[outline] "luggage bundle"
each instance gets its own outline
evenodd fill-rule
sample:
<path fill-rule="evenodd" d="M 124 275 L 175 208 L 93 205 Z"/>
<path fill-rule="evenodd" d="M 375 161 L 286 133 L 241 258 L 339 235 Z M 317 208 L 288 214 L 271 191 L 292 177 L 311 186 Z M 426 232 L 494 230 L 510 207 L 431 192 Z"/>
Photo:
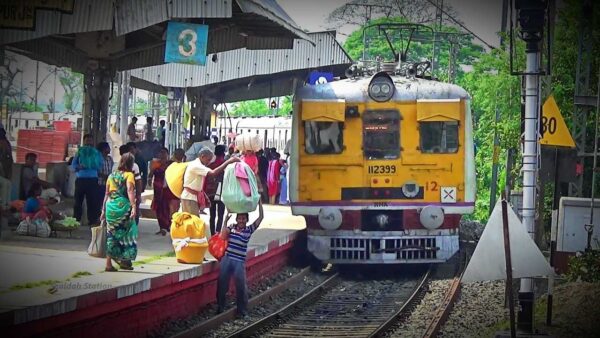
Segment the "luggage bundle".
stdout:
<path fill-rule="evenodd" d="M 170 164 L 167 168 L 165 172 L 165 180 L 168 187 L 171 192 L 178 198 L 180 198 L 183 191 L 184 177 L 185 172 L 190 162 L 185 162 L 179 163 L 175 162 Z"/>
<path fill-rule="evenodd" d="M 235 141 L 236 147 L 240 152 L 244 152 L 249 150 L 255 152 L 263 148 L 262 142 L 262 138 L 257 134 L 245 133 L 236 137 Z"/>
<path fill-rule="evenodd" d="M 230 213 L 247 213 L 256 210 L 260 197 L 258 190 L 257 181 L 255 176 L 251 168 L 245 163 L 239 162 L 234 165 L 229 165 L 225 170 L 223 182 L 221 199 Z"/>
<path fill-rule="evenodd" d="M 178 262 L 192 264 L 201 264 L 205 256 L 208 246 L 208 241 L 205 234 L 205 222 L 197 216 L 183 212 L 178 212 L 173 214 L 170 232 L 176 256 Z"/>

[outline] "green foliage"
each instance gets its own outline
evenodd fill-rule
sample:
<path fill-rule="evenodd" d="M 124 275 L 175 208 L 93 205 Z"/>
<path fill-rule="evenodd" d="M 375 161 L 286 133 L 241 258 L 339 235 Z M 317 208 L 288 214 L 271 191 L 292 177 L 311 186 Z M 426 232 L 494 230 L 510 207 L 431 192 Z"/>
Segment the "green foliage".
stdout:
<path fill-rule="evenodd" d="M 285 96 L 279 99 L 279 107 L 274 109 L 270 109 L 270 102 L 265 99 L 261 99 L 244 101 L 233 104 L 233 106 L 230 112 L 231 117 L 237 117 L 248 116 L 252 117 L 269 116 L 273 115 L 278 116 L 288 116 L 292 110 L 292 102 L 290 96 Z M 272 98 L 271 101 L 278 102 L 277 98 Z"/>
<path fill-rule="evenodd" d="M 175 253 L 173 251 L 162 254 L 148 257 L 144 259 L 139 260 L 139 258 L 137 261 L 133 262 L 133 266 L 140 266 L 146 264 L 148 264 L 161 259 L 171 257 L 176 257 Z"/>
<path fill-rule="evenodd" d="M 82 100 L 83 96 L 83 74 L 73 72 L 68 69 L 64 68 L 60 72 L 59 79 L 60 83 L 63 88 L 65 92 L 63 99 L 64 104 L 66 111 L 73 113 L 77 108 Z"/>
<path fill-rule="evenodd" d="M 547 182 L 544 187 L 544 195 L 542 221 L 542 223 L 547 233 L 549 233 L 551 229 L 552 213 L 552 209 L 554 198 L 554 182 Z"/>
<path fill-rule="evenodd" d="M 474 141 L 476 148 L 476 154 L 477 198 L 474 218 L 483 222 L 487 220 L 489 213 L 490 189 L 494 147 L 494 133 L 498 132 L 500 144 L 499 159 L 500 178 L 497 191 L 502 191 L 506 180 L 504 161 L 506 157 L 506 148 L 518 148 L 520 133 L 520 81 L 518 77 L 510 75 L 509 58 L 508 54 L 501 50 L 495 50 L 489 53 L 481 55 L 478 61 L 473 64 L 473 70 L 465 75 L 458 81 L 472 96 L 472 108 L 474 123 Z M 496 110 L 500 115 L 499 122 L 496 124 Z M 519 49 L 523 48 L 519 44 Z"/>
<path fill-rule="evenodd" d="M 39 112 L 44 111 L 44 108 L 38 104 L 37 106 L 32 102 L 27 103 L 25 102 L 19 102 L 18 100 L 8 101 L 8 106 L 10 109 L 19 110 L 30 112 Z"/>
<path fill-rule="evenodd" d="M 569 262 L 569 272 L 565 275 L 569 281 L 580 281 L 597 283 L 600 282 L 600 250 L 591 250 L 571 258 Z"/>
<path fill-rule="evenodd" d="M 55 280 L 40 280 L 42 281 L 30 282 L 23 283 L 12 285 L 9 289 L 9 290 L 14 291 L 26 289 L 34 288 L 42 286 L 46 286 L 56 284 L 60 282 L 61 281 Z"/>
<path fill-rule="evenodd" d="M 147 114 L 145 113 L 150 113 L 151 111 L 150 103 L 146 100 L 142 98 L 138 97 L 137 97 L 135 101 L 135 105 L 132 105 L 131 110 L 135 116 L 144 116 Z"/>
<path fill-rule="evenodd" d="M 454 47 L 456 51 L 456 73 L 458 79 L 465 74 L 460 65 L 472 65 L 484 51 L 482 47 L 473 43 L 471 36 L 460 34 L 451 34 L 447 35 L 439 34 L 437 38 L 434 67 L 434 75 L 441 80 L 447 80 L 450 59 L 451 41 L 455 42 Z M 379 56 L 390 62 L 395 58 L 383 32 L 379 32 L 375 27 L 366 30 L 366 59 L 372 60 Z M 414 37 L 408 49 L 407 60 L 411 62 L 419 62 L 425 60 L 431 60 L 433 56 L 433 34 L 424 34 Z M 353 32 L 346 40 L 344 48 L 354 61 L 361 59 L 364 47 L 363 40 L 363 28 Z M 399 53 L 405 49 L 409 36 L 407 32 L 388 30 L 387 34 L 396 52 Z M 408 23 L 404 17 L 390 17 L 371 20 L 368 24 L 391 23 Z M 460 33 L 455 27 L 444 26 L 441 32 L 450 33 Z"/>
<path fill-rule="evenodd" d="M 93 274 L 87 271 L 79 271 L 72 274 L 71 278 L 79 278 L 85 276 L 89 276 Z"/>

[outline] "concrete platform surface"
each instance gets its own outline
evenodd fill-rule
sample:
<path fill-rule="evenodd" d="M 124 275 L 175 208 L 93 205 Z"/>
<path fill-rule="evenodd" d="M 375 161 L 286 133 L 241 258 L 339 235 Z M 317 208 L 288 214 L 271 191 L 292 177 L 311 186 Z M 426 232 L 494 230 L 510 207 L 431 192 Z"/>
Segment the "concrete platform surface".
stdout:
<path fill-rule="evenodd" d="M 88 294 L 95 294 L 93 302 L 98 302 L 98 296 L 122 298 L 148 290 L 153 287 L 186 280 L 217 268 L 216 261 L 198 265 L 177 263 L 175 257 L 159 257 L 173 251 L 170 236 L 154 235 L 158 228 L 157 220 L 141 219 L 138 262 L 146 259 L 147 263 L 136 265 L 134 271 L 128 271 L 109 273 L 104 272 L 104 260 L 88 256 L 86 252 L 91 236 L 88 226 L 83 227 L 73 233 L 73 238 L 65 238 L 65 234 L 59 234 L 59 238 L 39 238 L 16 235 L 12 229 L 3 228 L 0 243 L 0 268 L 3 273 L 0 282 L 0 315 L 13 311 L 14 324 L 24 323 L 34 320 L 72 311 L 86 303 L 81 297 Z M 257 256 L 290 241 L 295 232 L 306 227 L 302 217 L 291 216 L 290 207 L 266 205 L 264 222 L 251 239 L 249 247 L 249 258 Z M 250 213 L 250 222 L 256 218 L 258 212 Z M 201 216 L 208 222 L 208 215 Z"/>

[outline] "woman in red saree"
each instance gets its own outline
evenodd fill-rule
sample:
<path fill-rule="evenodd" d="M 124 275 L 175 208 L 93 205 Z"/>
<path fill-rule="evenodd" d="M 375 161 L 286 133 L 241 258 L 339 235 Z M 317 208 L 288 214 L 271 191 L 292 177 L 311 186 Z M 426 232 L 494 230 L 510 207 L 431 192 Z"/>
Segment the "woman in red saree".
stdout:
<path fill-rule="evenodd" d="M 155 211 L 159 226 L 159 230 L 156 234 L 166 235 L 170 228 L 171 218 L 170 208 L 169 208 L 171 197 L 169 194 L 170 190 L 166 189 L 165 174 L 166 169 L 170 163 L 168 160 L 169 157 L 168 148 L 162 148 L 159 153 L 158 157 L 158 161 L 153 161 L 152 166 L 152 170 L 149 176 L 149 180 L 153 178 L 153 185 L 154 193 L 151 207 Z"/>
<path fill-rule="evenodd" d="M 270 204 L 275 204 L 276 198 L 279 192 L 280 186 L 280 172 L 281 166 L 279 153 L 274 153 L 272 158 L 269 164 L 267 181 L 269 197 Z"/>

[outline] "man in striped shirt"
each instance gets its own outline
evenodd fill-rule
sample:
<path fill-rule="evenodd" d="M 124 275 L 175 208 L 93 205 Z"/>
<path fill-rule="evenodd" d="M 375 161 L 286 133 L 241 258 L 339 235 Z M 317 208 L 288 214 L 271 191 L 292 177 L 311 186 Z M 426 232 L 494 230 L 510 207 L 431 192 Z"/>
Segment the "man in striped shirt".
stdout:
<path fill-rule="evenodd" d="M 247 225 L 248 221 L 248 213 L 241 213 L 237 215 L 235 224 L 224 227 L 221 233 L 221 237 L 228 240 L 228 246 L 225 254 L 220 263 L 220 269 L 217 288 L 218 314 L 224 310 L 226 298 L 226 294 L 228 291 L 230 278 L 233 276 L 236 288 L 237 304 L 237 310 L 238 316 L 243 317 L 247 316 L 247 306 L 248 300 L 246 280 L 245 262 L 248 243 L 252 234 L 259 226 L 262 221 L 264 216 L 262 202 L 259 200 L 259 215 L 254 223 Z M 228 214 L 225 220 L 225 224 L 227 224 L 231 214 Z"/>

